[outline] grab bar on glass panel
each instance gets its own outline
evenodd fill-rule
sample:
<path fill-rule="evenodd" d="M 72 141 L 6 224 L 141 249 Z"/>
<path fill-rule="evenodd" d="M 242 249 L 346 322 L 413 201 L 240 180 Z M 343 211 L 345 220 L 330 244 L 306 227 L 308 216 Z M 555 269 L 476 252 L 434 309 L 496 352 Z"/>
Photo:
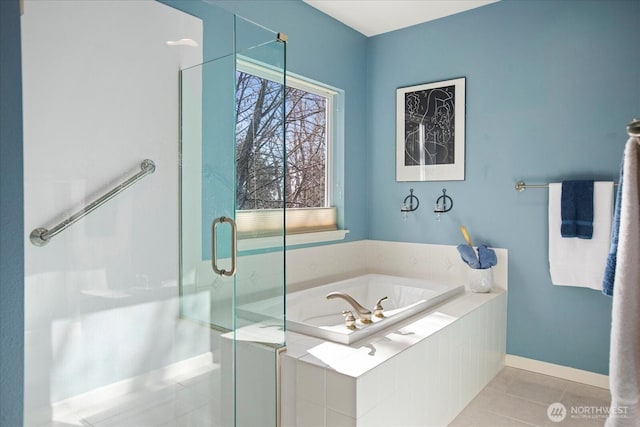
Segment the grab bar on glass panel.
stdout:
<path fill-rule="evenodd" d="M 50 229 L 40 227 L 33 230 L 30 235 L 30 239 L 31 243 L 37 246 L 43 246 L 47 244 L 51 238 L 55 236 L 94 210 L 101 206 L 114 197 L 144 177 L 154 172 L 156 167 L 154 162 L 149 159 L 145 159 L 140 165 L 141 171 L 136 174 L 114 188 L 65 220 Z"/>

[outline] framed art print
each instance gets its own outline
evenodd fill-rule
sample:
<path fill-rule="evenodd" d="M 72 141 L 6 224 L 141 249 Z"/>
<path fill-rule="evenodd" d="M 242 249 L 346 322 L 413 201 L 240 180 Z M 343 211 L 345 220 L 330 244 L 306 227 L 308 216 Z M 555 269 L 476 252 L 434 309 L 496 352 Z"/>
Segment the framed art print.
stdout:
<path fill-rule="evenodd" d="M 465 160 L 465 78 L 448 80 L 397 89 L 396 98 L 397 115 L 396 120 L 396 181 L 435 181 L 464 180 Z"/>

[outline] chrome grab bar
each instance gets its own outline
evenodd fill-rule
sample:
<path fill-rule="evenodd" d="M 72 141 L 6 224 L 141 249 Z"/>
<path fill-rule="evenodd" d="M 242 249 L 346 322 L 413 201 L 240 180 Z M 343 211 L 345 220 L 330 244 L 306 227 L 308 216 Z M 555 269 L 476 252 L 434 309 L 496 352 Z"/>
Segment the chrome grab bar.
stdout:
<path fill-rule="evenodd" d="M 235 222 L 232 218 L 221 216 L 223 217 L 216 218 L 212 223 L 211 229 L 212 237 L 212 268 L 215 274 L 229 277 L 233 276 L 236 272 L 237 250 L 236 246 L 237 234 L 237 230 Z M 228 223 L 231 227 L 232 236 L 231 237 L 231 266 L 230 270 L 220 269 L 217 265 L 217 235 L 216 230 L 219 223 Z"/>
<path fill-rule="evenodd" d="M 51 238 L 55 236 L 117 195 L 144 177 L 154 172 L 156 168 L 154 162 L 149 159 L 145 159 L 140 165 L 141 171 L 136 174 L 108 192 L 99 198 L 57 225 L 50 229 L 40 227 L 33 230 L 30 234 L 30 239 L 31 243 L 37 246 L 43 246 L 47 244 Z"/>

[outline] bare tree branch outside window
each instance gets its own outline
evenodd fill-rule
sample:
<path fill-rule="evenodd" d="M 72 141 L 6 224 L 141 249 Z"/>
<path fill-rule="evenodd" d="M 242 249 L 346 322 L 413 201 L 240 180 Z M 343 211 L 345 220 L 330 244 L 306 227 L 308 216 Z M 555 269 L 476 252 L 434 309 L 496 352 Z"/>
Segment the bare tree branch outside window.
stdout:
<path fill-rule="evenodd" d="M 326 98 L 297 88 L 287 87 L 283 90 L 282 84 L 238 71 L 236 85 L 236 150 L 237 182 L 236 198 L 238 210 L 259 209 L 278 209 L 284 205 L 289 208 L 325 207 L 326 135 Z M 284 120 L 284 136 L 281 128 Z"/>

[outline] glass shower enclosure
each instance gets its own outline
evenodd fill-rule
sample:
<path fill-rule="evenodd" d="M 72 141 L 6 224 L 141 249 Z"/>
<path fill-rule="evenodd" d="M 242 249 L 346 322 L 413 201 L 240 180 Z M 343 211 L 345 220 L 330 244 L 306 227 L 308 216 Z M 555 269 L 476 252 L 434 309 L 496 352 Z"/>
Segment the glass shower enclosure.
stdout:
<path fill-rule="evenodd" d="M 212 357 L 220 375 L 215 385 L 217 421 L 224 426 L 278 425 L 278 353 L 284 346 L 285 259 L 284 194 L 284 150 L 286 37 L 234 15 L 233 43 L 231 51 L 180 72 L 180 266 L 179 281 L 181 318 L 210 329 Z M 264 225 L 260 215 L 266 211 L 273 220 Z"/>

